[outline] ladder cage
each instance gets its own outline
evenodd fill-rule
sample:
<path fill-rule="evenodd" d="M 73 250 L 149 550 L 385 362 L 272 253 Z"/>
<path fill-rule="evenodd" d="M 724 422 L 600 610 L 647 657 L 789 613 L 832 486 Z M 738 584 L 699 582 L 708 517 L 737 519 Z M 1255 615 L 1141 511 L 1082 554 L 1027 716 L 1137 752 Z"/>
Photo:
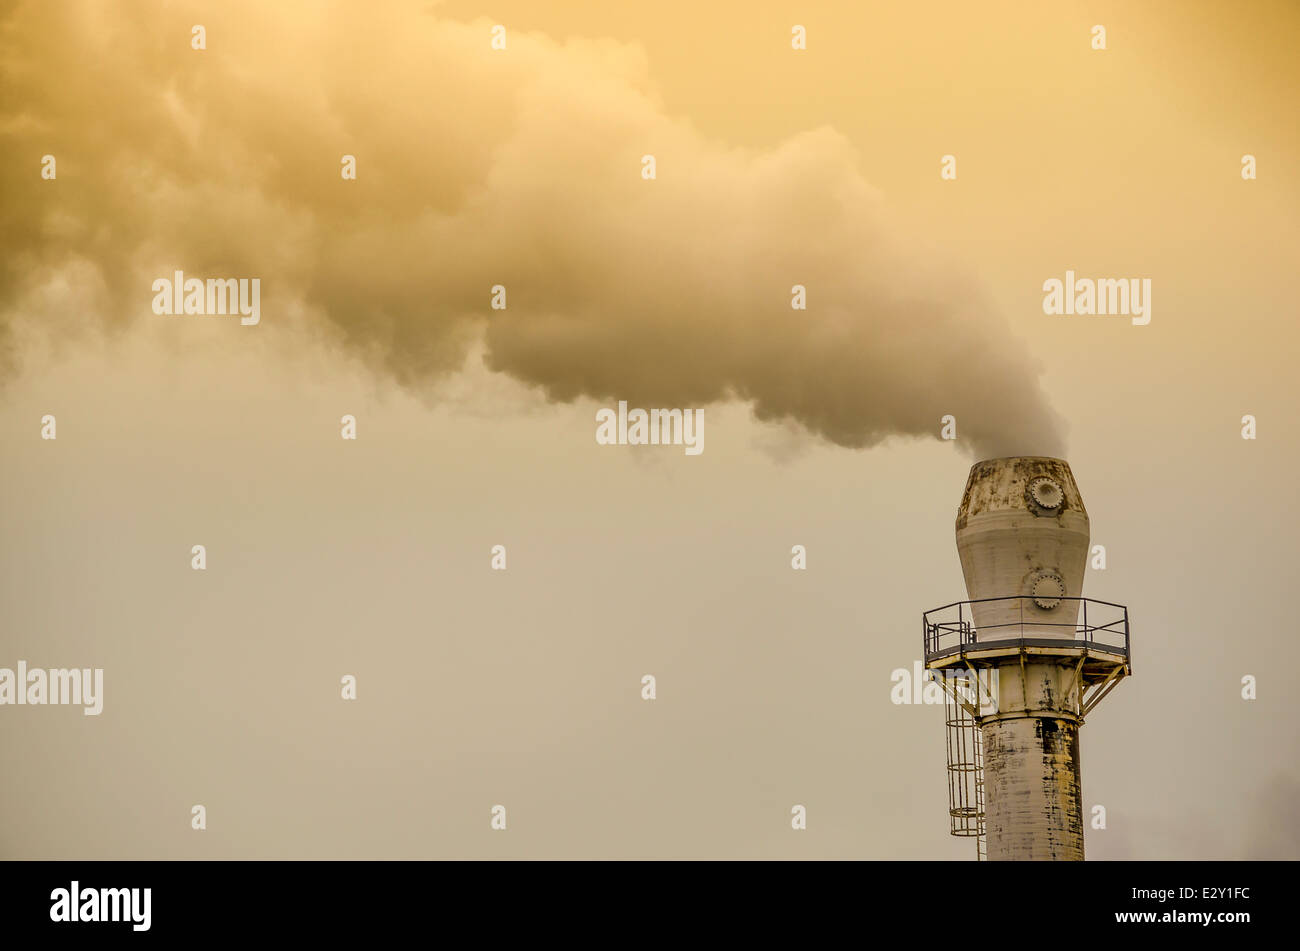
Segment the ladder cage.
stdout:
<path fill-rule="evenodd" d="M 944 691 L 950 826 L 950 835 L 977 838 L 977 859 L 985 859 L 985 818 L 982 735 L 978 722 L 963 703 L 963 699 L 978 710 L 980 702 L 978 682 L 972 677 L 961 676 L 950 679 Z"/>

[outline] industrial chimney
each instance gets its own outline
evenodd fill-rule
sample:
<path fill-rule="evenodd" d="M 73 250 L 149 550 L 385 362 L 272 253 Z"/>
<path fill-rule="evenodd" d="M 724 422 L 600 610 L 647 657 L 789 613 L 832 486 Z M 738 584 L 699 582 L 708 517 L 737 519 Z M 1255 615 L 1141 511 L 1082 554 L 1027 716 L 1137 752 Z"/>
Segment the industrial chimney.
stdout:
<path fill-rule="evenodd" d="M 956 522 L 956 540 L 969 599 L 923 614 L 925 665 L 946 692 L 951 833 L 977 837 L 977 857 L 992 860 L 1082 860 L 1084 856 L 1079 734 L 1084 718 L 1131 669 L 1127 607 L 1081 597 L 1090 544 L 1088 516 L 1068 463 L 1047 457 L 1013 457 L 981 461 L 972 466 Z"/>

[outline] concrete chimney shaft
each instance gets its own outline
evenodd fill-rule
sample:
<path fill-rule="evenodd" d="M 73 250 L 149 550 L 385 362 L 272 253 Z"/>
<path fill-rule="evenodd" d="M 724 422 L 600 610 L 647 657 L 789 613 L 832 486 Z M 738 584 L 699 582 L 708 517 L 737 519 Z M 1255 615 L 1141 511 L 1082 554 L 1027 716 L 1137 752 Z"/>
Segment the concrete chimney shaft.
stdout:
<path fill-rule="evenodd" d="M 1079 603 L 1062 599 L 1081 597 L 1089 545 L 1089 520 L 1068 463 L 1047 457 L 1014 457 L 982 461 L 972 467 L 956 524 L 957 542 L 969 599 L 1005 599 L 971 605 L 978 645 L 1022 638 L 1031 640 L 1074 639 Z M 987 847 L 988 860 L 1082 860 L 1084 856 L 1079 747 L 1080 689 L 1072 662 L 1029 655 L 1020 650 L 999 661 L 997 711 L 981 717 Z"/>
<path fill-rule="evenodd" d="M 972 467 L 956 523 L 957 543 L 969 600 L 1006 599 L 972 606 L 978 641 L 996 640 L 1000 637 L 1074 637 L 1079 602 L 1059 599 L 1081 597 L 1089 545 L 1089 518 L 1068 464 L 1062 460 L 1043 457 L 1014 457 L 982 461 Z"/>

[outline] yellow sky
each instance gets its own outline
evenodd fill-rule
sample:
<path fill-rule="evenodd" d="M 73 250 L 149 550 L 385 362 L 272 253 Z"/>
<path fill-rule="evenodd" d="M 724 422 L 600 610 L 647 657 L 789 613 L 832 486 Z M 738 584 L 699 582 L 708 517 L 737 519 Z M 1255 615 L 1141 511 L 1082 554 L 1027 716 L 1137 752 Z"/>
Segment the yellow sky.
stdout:
<path fill-rule="evenodd" d="M 990 441 L 1007 420 L 1033 430 L 1055 412 L 1108 569 L 1088 575 L 1085 594 L 1131 605 L 1136 670 L 1083 728 L 1084 806 L 1107 805 L 1109 828 L 1087 831 L 1090 858 L 1300 857 L 1294 801 L 1300 743 L 1281 672 L 1300 659 L 1285 596 L 1295 580 L 1294 264 L 1297 250 L 1296 9 L 1293 4 L 478 4 L 302 5 L 143 3 L 111 22 L 86 3 L 26 5 L 5 34 L 3 217 L 6 251 L 0 318 L 10 359 L 0 397 L 0 665 L 104 666 L 106 712 L 0 708 L 0 746 L 20 762 L 0 801 L 0 855 L 11 857 L 782 856 L 970 859 L 970 843 L 948 838 L 940 711 L 890 703 L 890 672 L 917 659 L 919 612 L 964 597 L 952 529 L 971 454 L 936 440 L 942 411 Z M 596 445 L 594 412 L 622 394 L 706 406 L 706 452 Z M 149 282 L 173 270 L 265 279 L 261 325 L 153 316 Z M 1041 283 L 1065 273 L 1152 279 L 1152 322 L 1044 316 Z M 791 321 L 790 273 L 811 274 L 806 322 Z M 487 289 L 509 264 L 510 311 L 486 315 Z M 509 806 L 509 831 L 488 830 L 492 804 Z M 641 153 L 660 156 L 658 181 L 640 179 Z M 192 804 L 209 806 L 209 832 L 189 829 Z M 791 804 L 809 807 L 808 831 L 789 830 Z M 491 24 L 507 25 L 508 51 L 489 49 Z M 336 177 L 347 152 L 358 154 L 358 181 Z M 357 442 L 338 439 L 342 414 L 358 417 Z M 355 704 L 338 699 L 344 673 L 360 681 Z M 508 571 L 490 571 L 492 545 L 508 546 Z M 1238 698 L 1245 674 L 1260 677 L 1259 700 Z M 790 571 L 793 544 L 808 547 L 808 571 Z M 58 416 L 58 440 L 40 440 L 42 415 Z M 808 50 L 790 50 L 791 25 L 807 26 Z M 659 677 L 659 699 L 639 699 L 645 673 Z M 45 152 L 58 156 L 57 180 L 38 177 Z M 210 567 L 191 571 L 190 546 L 203 543 Z M 958 179 L 939 180 L 942 155 L 956 155 Z M 202 21 L 208 49 L 191 50 L 189 26 Z M 1258 440 L 1239 438 L 1246 413 L 1259 418 Z M 1245 153 L 1258 157 L 1258 181 L 1240 178 Z M 1107 26 L 1107 50 L 1088 47 L 1096 23 Z"/>

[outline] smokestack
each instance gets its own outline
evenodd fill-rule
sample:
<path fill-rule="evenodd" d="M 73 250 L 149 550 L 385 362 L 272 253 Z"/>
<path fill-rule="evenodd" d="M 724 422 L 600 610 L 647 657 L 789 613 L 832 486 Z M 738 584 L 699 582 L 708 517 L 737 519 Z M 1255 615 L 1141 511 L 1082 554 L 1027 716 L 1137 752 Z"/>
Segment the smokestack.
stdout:
<path fill-rule="evenodd" d="M 956 539 L 969 599 L 924 615 L 926 668 L 940 673 L 949 698 L 949 719 L 950 810 L 954 834 L 978 835 L 989 860 L 1083 860 L 1084 853 L 1079 731 L 1085 717 L 1122 677 L 1131 673 L 1127 608 L 1081 597 L 1090 541 L 1088 514 L 1068 463 L 1048 457 L 1012 457 L 979 461 L 971 469 L 956 522 Z"/>

